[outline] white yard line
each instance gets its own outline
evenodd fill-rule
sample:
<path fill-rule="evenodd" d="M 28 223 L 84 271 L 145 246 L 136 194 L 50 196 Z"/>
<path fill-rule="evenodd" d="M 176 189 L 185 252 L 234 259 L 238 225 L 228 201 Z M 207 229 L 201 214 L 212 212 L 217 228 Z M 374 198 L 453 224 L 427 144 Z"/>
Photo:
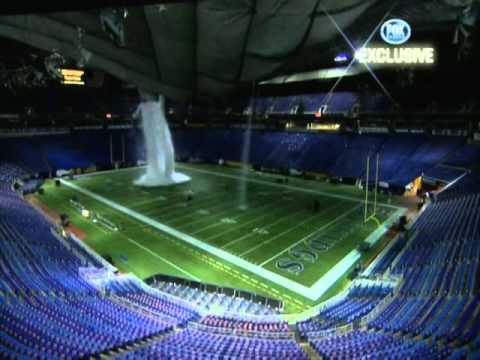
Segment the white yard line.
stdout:
<path fill-rule="evenodd" d="M 306 219 L 299 223 L 293 227 L 274 236 L 269 238 L 262 242 L 251 248 L 250 248 L 239 255 L 240 256 L 242 257 L 269 243 L 275 239 L 280 237 L 300 227 L 304 224 L 309 222 L 314 219 L 318 215 L 317 214 L 313 215 L 312 215 Z"/>
<path fill-rule="evenodd" d="M 140 248 L 151 255 L 159 259 L 172 267 L 185 274 L 190 278 L 193 280 L 200 282 L 202 280 L 187 271 L 181 268 L 175 264 L 164 258 L 155 252 L 138 243 L 138 242 L 126 236 L 125 236 L 129 242 Z"/>
<path fill-rule="evenodd" d="M 272 216 L 273 212 L 271 213 L 267 213 L 259 217 L 255 217 L 255 218 L 242 224 L 237 225 L 235 228 L 229 229 L 222 232 L 216 234 L 204 239 L 207 241 L 217 238 L 232 231 L 235 231 L 258 221 L 264 218 Z M 282 221 L 286 218 L 289 217 L 300 211 L 296 211 L 295 213 L 291 213 L 274 222 L 275 223 L 270 223 L 266 228 L 267 228 L 274 225 L 280 221 Z M 196 232 L 194 234 L 198 233 L 212 227 L 221 225 L 221 223 L 218 223 L 211 225 Z M 249 233 L 244 236 L 246 237 L 250 236 L 253 234 Z M 281 209 L 282 212 L 286 209 Z"/>
<path fill-rule="evenodd" d="M 237 238 L 222 246 L 222 249 L 225 249 L 248 237 L 254 236 L 253 232 L 249 232 L 238 238 Z M 290 218 L 295 214 L 299 212 L 300 211 L 298 211 L 294 213 L 290 213 L 282 217 L 271 223 L 270 223 L 266 226 L 262 227 L 263 229 L 267 229 L 273 226 L 274 226 L 288 218 Z M 272 216 L 272 213 L 270 213 L 260 217 L 258 217 L 253 221 L 258 221 L 264 217 L 271 216 Z M 227 231 L 229 232 L 233 230 L 235 230 L 234 229 Z M 216 236 L 212 237 L 215 238 Z M 207 238 L 209 239 L 213 238 L 211 237 L 212 238 Z"/>
<path fill-rule="evenodd" d="M 201 217 L 197 220 L 191 221 L 186 225 L 190 226 L 199 222 L 205 221 L 206 218 L 218 218 L 222 214 L 231 212 L 235 205 L 231 203 L 226 204 L 228 205 L 222 204 L 218 204 L 221 205 L 220 209 L 226 209 L 221 211 L 216 210 L 213 213 L 212 209 L 215 209 L 219 206 L 209 207 L 207 209 L 210 213 L 209 215 L 205 215 Z M 253 213 L 245 211 L 232 218 L 236 220 L 244 216 L 251 215 Z M 170 222 L 169 220 L 170 225 L 171 225 L 181 219 L 192 215 L 192 211 L 191 213 L 181 216 Z M 251 211 L 256 211 L 272 204 L 266 204 L 254 209 L 252 207 Z M 195 214 L 198 210 L 202 209 L 195 209 Z"/>
<path fill-rule="evenodd" d="M 244 180 L 248 182 L 279 188 L 287 189 L 300 192 L 312 194 L 316 194 L 332 198 L 336 198 L 360 203 L 364 204 L 364 199 L 351 197 L 350 196 L 334 194 L 322 191 L 303 188 L 300 187 L 282 184 L 256 179 L 250 178 L 248 176 L 244 178 L 240 176 L 233 175 L 221 173 L 209 170 L 199 169 L 190 167 L 182 164 L 177 167 L 196 172 L 203 173 L 215 176 L 239 180 Z M 400 207 L 388 204 L 381 203 L 379 202 L 378 204 L 385 207 L 399 209 Z"/>
<path fill-rule="evenodd" d="M 315 231 L 304 237 L 286 248 L 277 254 L 266 260 L 260 264 L 260 266 L 264 266 L 265 265 L 276 258 L 280 256 L 291 249 L 295 247 L 309 238 L 315 234 L 321 231 L 330 226 L 339 220 L 347 216 L 353 212 L 361 207 L 361 205 L 358 205 L 345 213 L 322 226 Z"/>
<path fill-rule="evenodd" d="M 161 215 L 165 215 L 170 216 L 175 213 L 179 211 L 183 211 L 184 212 L 187 207 L 178 207 L 178 204 L 185 204 L 186 202 L 178 201 L 174 203 L 169 203 L 165 202 L 166 207 L 164 209 L 152 208 L 143 210 L 139 210 L 143 213 L 147 215 L 156 217 Z M 194 204 L 195 208 L 198 204 L 201 204 L 200 208 L 207 204 L 219 202 L 220 205 L 219 199 L 224 195 L 220 196 L 210 197 L 209 198 L 195 202 L 194 200 Z"/>
<path fill-rule="evenodd" d="M 217 234 L 211 237 L 205 238 L 205 240 L 209 240 L 218 237 L 222 235 L 240 228 L 255 222 L 263 218 L 268 217 L 272 215 L 272 213 L 266 213 L 266 214 L 251 220 L 247 222 L 242 224 L 238 224 L 235 228 L 232 228 Z M 221 226 L 223 224 L 219 221 L 215 223 L 207 226 L 192 233 L 193 234 L 197 234 L 205 230 L 215 227 Z M 245 216 L 251 216 L 252 212 L 246 211 L 245 212 L 238 215 L 232 218 L 232 219 L 237 220 Z M 267 206 L 273 205 L 271 204 L 273 203 L 268 203 L 254 210 L 258 210 Z M 289 207 L 292 205 L 288 206 Z"/>
<path fill-rule="evenodd" d="M 222 248 L 226 248 L 244 239 L 255 235 L 252 233 L 248 233 L 230 242 L 226 245 L 222 246 Z M 281 218 L 274 222 L 262 228 L 267 229 L 283 221 L 287 218 L 291 218 L 293 215 L 297 213 L 297 212 L 293 213 L 290 213 Z M 324 213 L 329 211 L 341 205 L 336 205 L 324 209 L 319 213 L 315 214 L 315 216 L 324 214 Z M 266 241 L 268 241 L 273 238 L 267 238 Z M 287 232 L 289 231 L 288 229 Z"/>
<path fill-rule="evenodd" d="M 92 198 L 117 210 L 137 220 L 153 227 L 177 239 L 185 242 L 208 253 L 233 264 L 243 269 L 307 298 L 314 301 L 318 299 L 323 295 L 324 291 L 320 288 L 321 291 L 310 288 L 264 268 L 256 265 L 230 253 L 209 244 L 203 242 L 193 237 L 156 221 L 132 210 L 92 192 L 66 180 L 61 180 L 64 185 Z M 337 273 L 338 277 L 344 273 Z M 321 278 L 317 283 L 322 281 Z"/>
<path fill-rule="evenodd" d="M 280 237 L 296 229 L 306 223 L 307 223 L 317 217 L 323 215 L 323 212 L 321 212 L 313 215 L 312 215 L 305 220 L 299 223 L 298 223 L 293 227 L 292 227 L 287 230 L 280 233 L 275 236 L 272 237 L 249 249 L 241 254 L 239 255 L 242 257 L 263 246 L 270 243 L 275 239 Z M 338 217 L 333 220 L 335 221 L 338 220 Z M 349 211 L 355 210 L 355 208 L 354 208 Z M 329 211 L 332 210 L 330 207 Z M 337 208 L 335 207 L 337 206 L 333 207 L 331 208 Z"/>
<path fill-rule="evenodd" d="M 170 194 L 171 196 L 162 196 L 162 195 L 152 198 L 129 204 L 130 207 L 134 208 L 140 206 L 141 206 L 157 201 L 166 201 L 171 200 L 172 196 L 173 196 L 176 194 Z"/>
<path fill-rule="evenodd" d="M 245 260 L 239 257 L 210 244 L 206 243 L 137 212 L 70 182 L 62 179 L 61 182 L 65 185 L 104 204 L 108 205 L 114 209 L 150 226 L 175 238 L 191 245 L 227 262 L 274 283 L 299 295 L 309 299 L 315 301 L 322 297 L 338 279 L 342 277 L 348 270 L 360 257 L 359 251 L 354 250 L 346 256 L 310 287 L 308 287 L 274 272 Z"/>
<path fill-rule="evenodd" d="M 187 224 L 189 226 L 198 222 L 202 222 L 207 218 L 214 217 L 218 217 L 219 214 L 231 212 L 232 210 L 232 203 L 225 205 L 225 201 L 222 201 L 217 204 L 213 206 L 204 206 L 204 205 L 197 207 L 195 204 L 191 207 L 183 208 L 183 210 L 190 209 L 190 210 L 187 214 L 180 216 L 174 218 L 176 219 L 165 219 L 171 226 L 176 222 L 182 219 L 193 215 L 194 214 L 199 215 L 197 212 L 200 210 L 205 210 L 209 211 L 209 215 L 204 215 L 198 218 L 197 220 L 191 221 Z"/>

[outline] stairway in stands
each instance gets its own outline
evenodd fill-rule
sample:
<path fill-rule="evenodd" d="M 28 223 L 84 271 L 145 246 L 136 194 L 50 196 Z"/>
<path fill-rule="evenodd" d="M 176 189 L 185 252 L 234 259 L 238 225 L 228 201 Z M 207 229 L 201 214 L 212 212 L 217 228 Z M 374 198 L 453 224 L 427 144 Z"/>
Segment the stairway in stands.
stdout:
<path fill-rule="evenodd" d="M 295 335 L 295 341 L 308 356 L 309 359 L 314 360 L 321 360 L 322 358 L 311 346 L 307 339 L 301 337 L 300 333 L 296 327 L 292 325 L 289 325 L 292 331 Z"/>
<path fill-rule="evenodd" d="M 320 360 L 322 359 L 315 351 L 310 345 L 308 342 L 299 342 L 299 344 L 303 351 L 308 355 L 309 359 L 314 360 Z"/>
<path fill-rule="evenodd" d="M 168 332 L 156 335 L 136 341 L 124 347 L 118 348 L 101 353 L 99 356 L 102 359 L 115 359 L 122 356 L 136 351 L 168 337 L 172 335 L 183 329 L 178 328 L 174 328 Z"/>

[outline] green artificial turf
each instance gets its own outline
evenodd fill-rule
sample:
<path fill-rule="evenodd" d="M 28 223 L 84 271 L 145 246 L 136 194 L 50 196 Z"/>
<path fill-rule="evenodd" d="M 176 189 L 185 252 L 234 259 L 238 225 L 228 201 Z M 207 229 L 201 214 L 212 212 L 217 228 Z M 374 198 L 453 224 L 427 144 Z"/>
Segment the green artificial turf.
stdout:
<path fill-rule="evenodd" d="M 305 286 L 310 287 L 344 257 L 354 249 L 378 227 L 374 221 L 364 224 L 364 192 L 352 186 L 289 178 L 288 183 L 279 183 L 281 177 L 250 172 L 247 177 L 245 201 L 242 197 L 242 182 L 239 170 L 230 168 L 204 165 L 179 165 L 178 170 L 191 176 L 192 181 L 186 184 L 150 189 L 135 187 L 132 183 L 145 169 L 137 168 L 82 177 L 72 181 L 76 185 L 206 243 L 217 247 Z M 345 273 L 321 300 L 313 301 L 257 275 L 158 230 L 102 203 L 65 186 L 55 187 L 52 181 L 44 185 L 45 193 L 38 198 L 52 209 L 70 215 L 72 223 L 87 233 L 86 241 L 98 254 L 112 256 L 116 265 L 121 271 L 134 273 L 144 279 L 155 274 L 162 273 L 250 291 L 283 300 L 288 313 L 300 312 L 330 296 L 345 285 Z M 82 217 L 68 201 L 75 196 L 83 206 L 103 216 L 121 228 L 113 231 Z M 335 246 L 318 254 L 318 260 L 295 257 L 291 250 L 308 249 L 308 243 L 312 238 L 326 242 L 337 238 Z M 303 273 L 294 274 L 278 268 L 277 261 L 300 261 L 304 266 Z M 377 219 L 382 223 L 397 210 L 393 207 L 378 205 Z M 186 190 L 193 190 L 193 200 L 187 201 Z M 321 205 L 316 213 L 312 208 L 315 200 Z M 387 204 L 388 199 L 379 196 L 379 202 Z M 238 208 L 243 203 L 247 208 Z"/>

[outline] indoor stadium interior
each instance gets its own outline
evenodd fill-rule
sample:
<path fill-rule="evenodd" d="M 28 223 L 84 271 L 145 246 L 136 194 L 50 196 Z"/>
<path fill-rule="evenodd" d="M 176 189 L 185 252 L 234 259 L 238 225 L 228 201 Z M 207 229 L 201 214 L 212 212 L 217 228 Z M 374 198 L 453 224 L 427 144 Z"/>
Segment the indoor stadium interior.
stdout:
<path fill-rule="evenodd" d="M 49 2 L 18 0 L 0 4 L 0 359 L 239 360 L 433 359 L 480 360 L 480 40 L 480 0 L 112 0 Z"/>

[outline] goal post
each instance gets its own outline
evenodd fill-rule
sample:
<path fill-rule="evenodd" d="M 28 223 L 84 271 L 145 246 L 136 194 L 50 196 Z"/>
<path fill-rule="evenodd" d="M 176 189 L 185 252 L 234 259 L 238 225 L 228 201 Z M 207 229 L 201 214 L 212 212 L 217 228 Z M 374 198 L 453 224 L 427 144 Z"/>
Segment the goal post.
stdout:
<path fill-rule="evenodd" d="M 371 220 L 373 220 L 379 223 L 376 217 L 377 213 L 378 189 L 379 180 L 380 160 L 380 156 L 378 152 L 375 157 L 375 164 L 373 165 L 371 164 L 372 156 L 368 155 L 366 161 L 365 191 L 364 217 L 364 222 L 366 223 Z M 372 166 L 375 166 L 374 182 L 373 207 L 371 212 L 369 212 L 370 194 L 369 186 L 370 180 L 370 174 Z"/>

